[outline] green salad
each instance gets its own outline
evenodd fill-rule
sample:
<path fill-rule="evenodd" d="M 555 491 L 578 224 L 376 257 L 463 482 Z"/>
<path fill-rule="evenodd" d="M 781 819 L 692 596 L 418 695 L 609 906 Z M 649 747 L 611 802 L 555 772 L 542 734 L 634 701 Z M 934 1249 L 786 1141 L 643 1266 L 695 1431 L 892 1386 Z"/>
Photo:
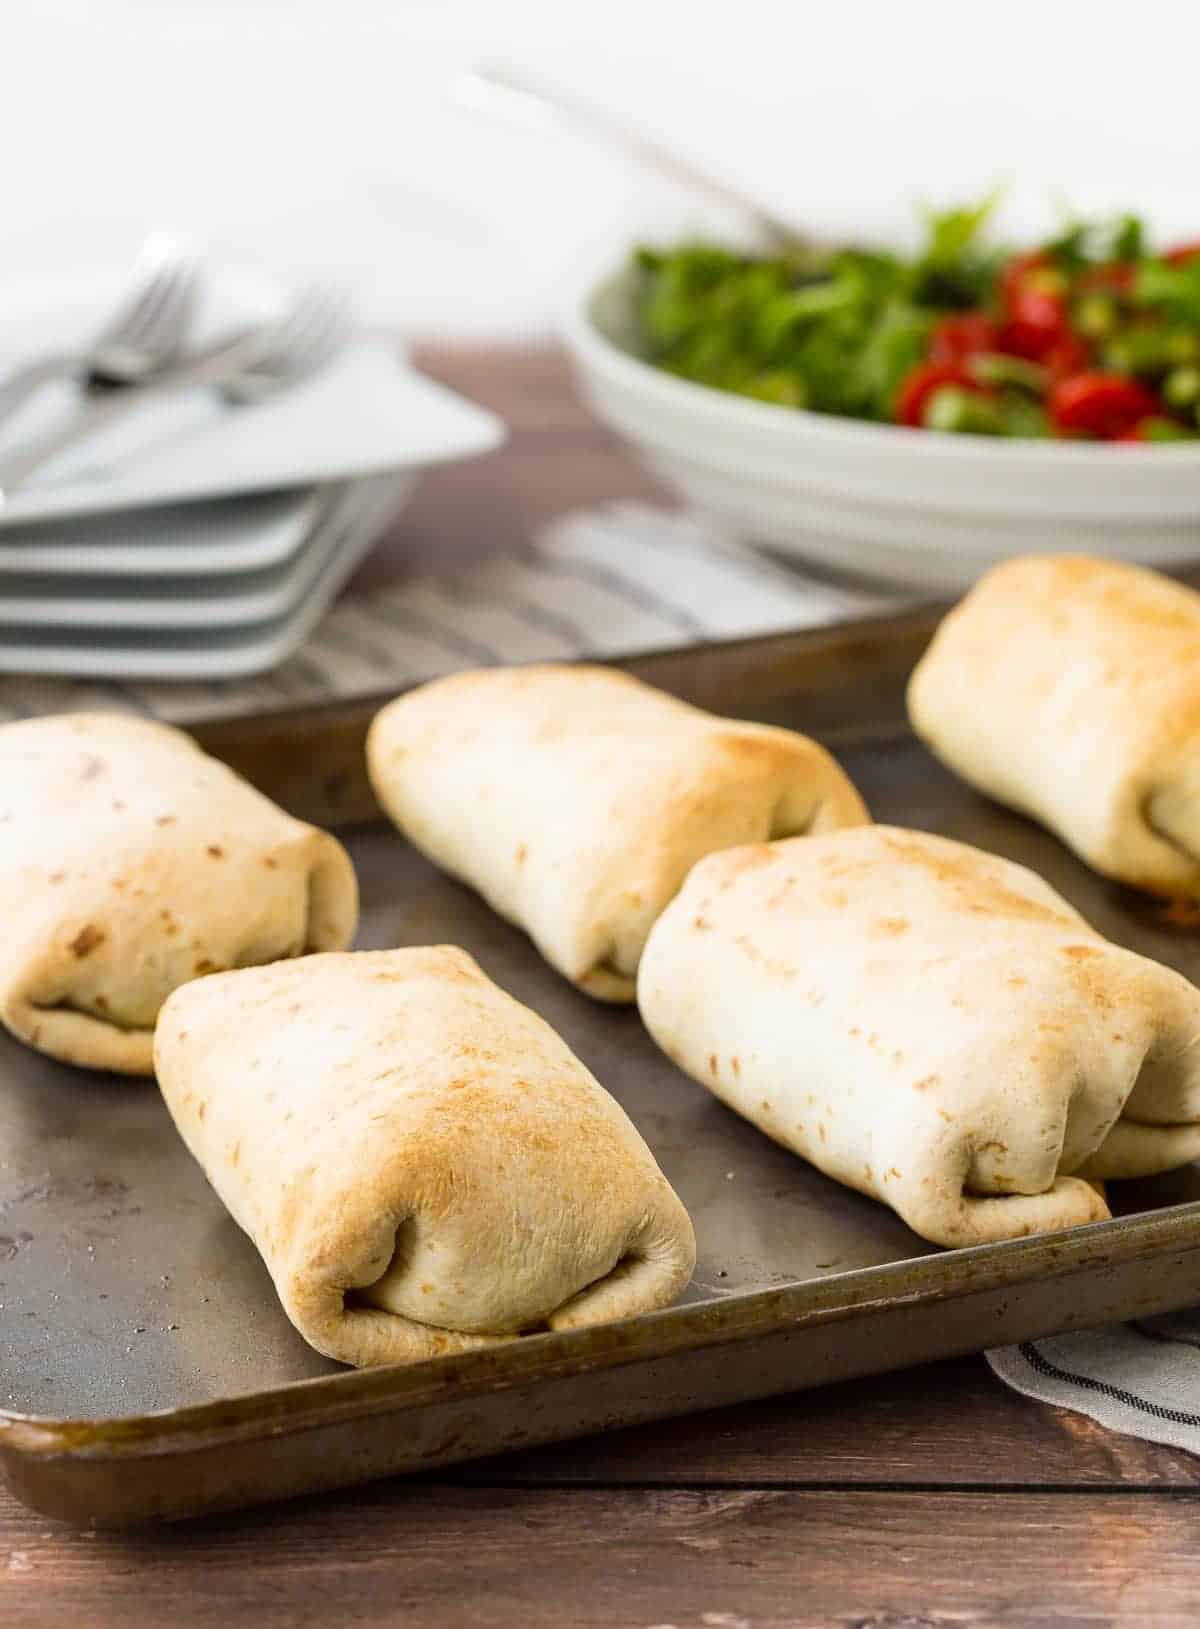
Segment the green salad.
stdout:
<path fill-rule="evenodd" d="M 682 378 L 778 405 L 918 428 L 989 435 L 1147 442 L 1200 438 L 1200 241 L 1155 248 L 1137 217 L 1075 224 L 1031 251 L 1015 252 L 989 244 L 984 232 L 992 201 L 929 217 L 925 245 L 915 257 L 859 248 L 820 252 L 799 248 L 760 257 L 705 243 L 636 251 L 637 307 L 642 353 L 657 366 Z"/>

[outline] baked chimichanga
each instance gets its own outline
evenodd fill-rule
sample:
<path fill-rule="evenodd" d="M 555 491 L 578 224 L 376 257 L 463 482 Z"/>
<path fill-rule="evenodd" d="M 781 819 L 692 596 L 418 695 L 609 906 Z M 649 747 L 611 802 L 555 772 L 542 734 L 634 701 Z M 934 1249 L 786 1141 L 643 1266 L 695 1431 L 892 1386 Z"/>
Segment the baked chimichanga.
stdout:
<path fill-rule="evenodd" d="M 825 837 L 735 849 L 702 861 L 650 934 L 639 971 L 638 1004 L 652 1036 L 681 1067 L 758 1127 L 833 1177 L 892 1206 L 918 1234 L 946 1246 L 993 1241 L 1106 1217 L 1106 1204 L 1086 1179 L 1147 1175 L 1200 1157 L 1200 993 L 1180 974 L 1106 941 L 1042 880 L 1024 868 L 961 844 L 921 833 L 876 826 Z"/>
<path fill-rule="evenodd" d="M 911 680 L 908 705 L 914 728 L 936 754 L 972 785 L 1047 825 L 1099 872 L 1166 897 L 1200 897 L 1200 595 L 1149 570 L 1108 560 L 1048 555 L 1017 559 L 992 569 L 944 621 Z"/>
<path fill-rule="evenodd" d="M 151 1074 L 153 1028 L 161 1003 L 179 984 L 213 971 L 348 945 L 357 924 L 357 885 L 350 859 L 334 837 L 290 817 L 180 732 L 168 726 L 122 715 L 74 714 L 47 717 L 0 726 L 0 1020 L 17 1037 L 65 1062 L 128 1073 Z"/>
<path fill-rule="evenodd" d="M 546 1023 L 494 985 L 462 949 L 438 947 L 316 957 L 199 980 L 169 998 L 158 1024 L 155 1064 L 163 1094 L 179 1131 L 229 1210 L 258 1246 L 292 1323 L 315 1348 L 355 1366 L 410 1360 L 494 1343 L 533 1328 L 569 1329 L 663 1306 L 683 1292 L 695 1261 L 694 1235 L 686 1212 L 625 1113 Z"/>
<path fill-rule="evenodd" d="M 632 1001 L 637 964 L 647 933 L 696 860 L 711 852 L 742 843 L 856 825 L 870 818 L 854 788 L 830 756 L 813 741 L 790 731 L 714 717 L 609 668 L 534 666 L 471 672 L 437 681 L 395 700 L 375 718 L 368 740 L 369 773 L 380 803 L 412 843 L 436 863 L 478 890 L 502 916 L 524 928 L 550 963 L 589 994 L 610 1001 Z"/>

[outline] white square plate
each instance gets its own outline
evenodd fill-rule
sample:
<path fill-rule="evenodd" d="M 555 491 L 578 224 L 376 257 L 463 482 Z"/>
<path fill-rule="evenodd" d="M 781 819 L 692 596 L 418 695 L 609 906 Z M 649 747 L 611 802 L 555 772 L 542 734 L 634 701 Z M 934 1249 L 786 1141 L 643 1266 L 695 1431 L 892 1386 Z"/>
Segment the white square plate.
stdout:
<path fill-rule="evenodd" d="M 191 579 L 256 573 L 285 566 L 306 543 L 320 505 L 322 488 L 308 489 L 67 517 L 51 522 L 0 527 L 0 595 L 12 590 L 10 579 L 44 582 L 46 594 L 73 594 L 77 579 L 112 579 L 108 592 L 135 596 L 147 579 L 177 576 Z M 53 586 L 53 578 L 70 579 Z"/>
<path fill-rule="evenodd" d="M 410 470 L 482 453 L 500 445 L 506 431 L 498 418 L 409 368 L 394 340 L 362 335 L 322 373 L 256 406 L 226 407 L 213 392 L 199 391 L 148 401 L 137 412 L 49 464 L 0 505 L 0 528 L 30 521 L 340 481 L 390 470 Z M 66 282 L 0 289 L 0 372 L 36 356 L 82 347 L 105 322 L 127 292 L 128 274 L 103 274 Z M 211 271 L 193 337 L 197 345 L 278 313 L 287 303 L 286 294 L 244 275 Z M 0 431 L 0 455 L 43 433 L 77 407 L 76 387 L 65 383 L 46 388 L 30 407 Z"/>
<path fill-rule="evenodd" d="M 0 673 L 106 679 L 222 680 L 266 672 L 289 658 L 310 635 L 348 577 L 395 518 L 416 483 L 413 474 L 393 473 L 331 488 L 321 495 L 315 528 L 286 578 L 266 591 L 243 597 L 242 610 L 269 612 L 262 619 L 225 625 L 218 611 L 224 590 L 216 591 L 218 615 L 201 614 L 188 624 L 143 626 L 107 621 L 105 626 L 20 625 L 0 621 Z"/>

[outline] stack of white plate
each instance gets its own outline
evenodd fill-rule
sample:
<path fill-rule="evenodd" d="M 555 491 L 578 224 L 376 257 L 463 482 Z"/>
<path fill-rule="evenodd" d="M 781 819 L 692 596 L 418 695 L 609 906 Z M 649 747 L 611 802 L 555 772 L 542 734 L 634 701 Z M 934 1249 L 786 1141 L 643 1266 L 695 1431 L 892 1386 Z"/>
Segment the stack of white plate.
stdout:
<path fill-rule="evenodd" d="M 259 405 L 232 409 L 204 391 L 145 409 L 41 472 L 0 506 L 0 672 L 116 678 L 216 679 L 265 672 L 297 652 L 351 573 L 396 518 L 423 468 L 490 450 L 504 438 L 499 420 L 408 368 L 392 340 L 362 336 L 323 372 Z M 0 292 L 0 372 L 29 358 L 81 346 L 119 303 L 120 278 L 99 277 Z M 244 278 L 213 276 L 197 328 L 196 343 L 255 319 L 269 319 L 285 304 L 287 294 Z M 72 409 L 72 386 L 50 387 L 29 414 L 4 431 L 0 451 Z"/>

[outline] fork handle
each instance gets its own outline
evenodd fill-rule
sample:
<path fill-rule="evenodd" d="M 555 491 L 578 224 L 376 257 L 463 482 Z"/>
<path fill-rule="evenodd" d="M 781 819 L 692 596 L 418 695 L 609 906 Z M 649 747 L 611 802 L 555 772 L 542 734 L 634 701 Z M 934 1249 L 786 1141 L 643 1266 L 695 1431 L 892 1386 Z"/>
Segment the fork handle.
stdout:
<path fill-rule="evenodd" d="M 112 394 L 89 399 L 72 420 L 24 450 L 0 461 L 0 505 L 33 473 L 61 453 L 146 402 L 181 390 L 218 384 L 240 370 L 258 354 L 259 340 L 254 330 L 227 337 L 212 346 L 155 375 L 142 384 L 126 386 Z"/>

